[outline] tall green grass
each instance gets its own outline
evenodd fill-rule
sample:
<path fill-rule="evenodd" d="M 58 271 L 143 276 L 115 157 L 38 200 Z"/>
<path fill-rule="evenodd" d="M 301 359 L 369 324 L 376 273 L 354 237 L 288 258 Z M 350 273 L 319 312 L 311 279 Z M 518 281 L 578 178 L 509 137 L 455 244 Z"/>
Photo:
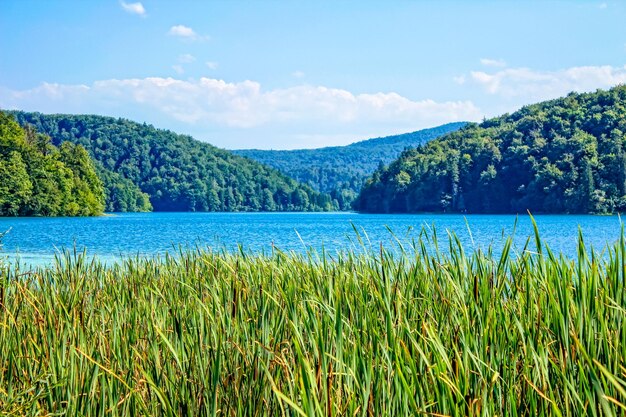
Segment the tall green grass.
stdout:
<path fill-rule="evenodd" d="M 509 239 L 500 256 L 489 250 L 466 253 L 453 235 L 445 242 L 426 232 L 413 245 L 393 254 L 382 248 L 374 253 L 346 253 L 334 256 L 286 254 L 277 250 L 271 255 L 228 254 L 199 250 L 185 251 L 159 259 L 131 259 L 108 267 L 74 252 L 58 259 L 54 267 L 33 272 L 5 269 L 0 280 L 0 415 L 130 416 L 149 415 L 291 416 L 536 415 L 624 415 L 626 411 L 626 300 L 626 244 L 623 237 L 600 256 L 585 247 L 581 236 L 576 260 L 552 253 L 540 239 L 515 252 Z"/>

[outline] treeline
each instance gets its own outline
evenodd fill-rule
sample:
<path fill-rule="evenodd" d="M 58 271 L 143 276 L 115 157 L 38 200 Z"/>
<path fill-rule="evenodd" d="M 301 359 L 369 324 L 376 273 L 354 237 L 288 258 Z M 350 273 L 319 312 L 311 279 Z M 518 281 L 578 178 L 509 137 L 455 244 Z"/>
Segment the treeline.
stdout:
<path fill-rule="evenodd" d="M 398 157 L 404 149 L 418 146 L 447 133 L 457 130 L 465 125 L 464 121 L 404 134 L 371 139 L 354 143 L 347 146 L 328 147 L 316 149 L 286 150 L 238 150 L 234 152 L 275 168 L 298 181 L 306 184 L 318 191 L 330 193 L 337 206 L 341 209 L 349 209 L 353 200 L 358 194 L 365 181 L 377 168 L 381 164 L 388 164 Z"/>
<path fill-rule="evenodd" d="M 48 136 L 38 133 L 32 128 L 21 128 L 11 115 L 0 112 L 0 216 L 89 216 L 101 214 L 105 207 L 105 195 L 103 185 L 96 172 L 93 162 L 84 147 L 67 142 L 58 147 L 51 144 Z"/>
<path fill-rule="evenodd" d="M 337 209 L 338 205 L 329 194 L 317 192 L 310 187 L 299 183 L 276 170 L 187 136 L 122 119 L 89 115 L 45 115 L 38 113 L 14 112 L 20 124 L 33 126 L 51 137 L 54 144 L 69 142 L 83 146 L 102 167 L 101 174 L 106 184 L 110 202 L 115 201 L 119 194 L 114 185 L 127 180 L 148 195 L 154 210 L 161 211 L 324 211 Z M 141 195 L 135 194 L 124 201 L 141 200 Z"/>
<path fill-rule="evenodd" d="M 519 111 L 471 125 L 415 149 L 407 150 L 389 166 L 378 169 L 367 182 L 354 204 L 356 210 L 367 212 L 425 212 L 516 213 L 528 211 L 539 213 L 609 213 L 626 210 L 626 86 L 620 86 L 607 91 L 599 90 L 594 93 L 578 94 L 572 93 L 563 98 L 524 107 Z"/>

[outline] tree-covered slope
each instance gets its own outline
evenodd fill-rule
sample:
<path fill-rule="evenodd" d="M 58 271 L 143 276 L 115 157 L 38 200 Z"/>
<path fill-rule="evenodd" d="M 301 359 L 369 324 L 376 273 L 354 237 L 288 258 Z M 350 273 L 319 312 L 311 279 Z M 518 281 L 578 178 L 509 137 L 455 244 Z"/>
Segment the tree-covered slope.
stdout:
<path fill-rule="evenodd" d="M 105 171 L 102 176 L 114 184 L 123 185 L 123 180 L 129 180 L 149 195 L 153 208 L 158 211 L 223 211 L 330 210 L 336 207 L 328 194 L 323 194 L 297 182 L 276 170 L 187 136 L 122 119 L 90 115 L 46 115 L 38 113 L 13 112 L 21 125 L 34 125 L 40 131 L 50 136 L 55 144 L 67 141 L 84 146 Z M 108 187 L 109 194 L 115 192 L 114 187 Z"/>
<path fill-rule="evenodd" d="M 377 170 L 367 182 L 354 204 L 354 209 L 365 212 L 490 212 L 513 213 L 526 211 L 550 213 L 602 213 L 626 210 L 626 85 L 608 90 L 582 94 L 571 93 L 566 97 L 524 107 L 517 112 L 470 125 L 418 148 L 406 151 L 388 167 Z"/>
<path fill-rule="evenodd" d="M 108 212 L 148 212 L 153 210 L 149 195 L 141 191 L 139 187 L 130 180 L 115 172 L 105 169 L 99 161 L 96 166 L 98 175 L 104 184 L 106 201 L 104 209 Z"/>
<path fill-rule="evenodd" d="M 299 181 L 307 184 L 319 191 L 332 193 L 340 204 L 349 203 L 357 194 L 367 177 L 373 173 L 380 164 L 388 164 L 400 155 L 405 148 L 418 146 L 444 134 L 457 130 L 463 126 L 466 122 L 458 122 L 404 134 L 366 140 L 346 146 L 330 147 L 315 149 L 289 150 L 238 150 L 234 152 L 273 167 Z"/>
<path fill-rule="evenodd" d="M 51 144 L 48 137 L 36 132 L 33 128 L 21 128 L 11 115 L 0 112 L 0 216 L 88 216 L 101 214 L 104 209 L 105 195 L 103 185 L 96 172 L 94 163 L 82 146 L 67 142 L 62 144 L 57 148 Z"/>

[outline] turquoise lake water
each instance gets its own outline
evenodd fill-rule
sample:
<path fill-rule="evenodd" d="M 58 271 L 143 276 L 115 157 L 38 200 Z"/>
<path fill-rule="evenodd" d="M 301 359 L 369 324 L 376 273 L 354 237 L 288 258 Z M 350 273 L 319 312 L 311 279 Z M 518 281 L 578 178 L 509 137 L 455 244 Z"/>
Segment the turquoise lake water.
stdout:
<path fill-rule="evenodd" d="M 351 249 L 361 250 L 354 228 L 360 231 L 366 247 L 377 249 L 381 242 L 387 247 L 394 247 L 396 238 L 406 245 L 417 238 L 422 227 L 436 228 L 441 246 L 447 242 L 446 231 L 455 231 L 467 250 L 493 246 L 496 252 L 501 248 L 505 237 L 512 234 L 516 221 L 515 215 L 371 215 L 341 212 L 337 213 L 150 213 L 116 214 L 93 218 L 0 218 L 0 231 L 12 230 L 3 238 L 3 256 L 14 262 L 19 258 L 22 263 L 33 265 L 52 264 L 56 252 L 75 247 L 106 262 L 111 262 L 130 255 L 152 256 L 174 251 L 179 247 L 208 247 L 225 250 L 237 250 L 238 245 L 251 252 L 270 253 L 273 245 L 282 250 L 303 252 L 311 248 L 319 251 L 323 246 L 328 254 Z M 620 237 L 621 221 L 618 216 L 540 215 L 535 217 L 541 234 L 552 249 L 573 257 L 576 253 L 576 244 L 579 225 L 582 229 L 586 242 L 598 250 Z M 529 215 L 520 215 L 517 219 L 515 239 L 517 249 L 521 250 L 525 241 L 533 232 Z"/>

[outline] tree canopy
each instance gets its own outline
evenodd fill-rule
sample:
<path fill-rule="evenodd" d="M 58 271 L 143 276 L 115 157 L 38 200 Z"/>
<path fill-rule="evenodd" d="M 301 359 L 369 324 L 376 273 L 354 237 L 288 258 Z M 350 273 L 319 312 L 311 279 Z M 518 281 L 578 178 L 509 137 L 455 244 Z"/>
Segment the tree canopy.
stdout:
<path fill-rule="evenodd" d="M 328 147 L 316 149 L 284 150 L 238 150 L 234 152 L 275 168 L 298 181 L 306 184 L 319 191 L 329 193 L 340 209 L 349 209 L 352 202 L 357 195 L 368 176 L 372 174 L 380 164 L 388 164 L 398 157 L 404 149 L 421 145 L 435 138 L 465 126 L 465 122 L 458 122 L 405 134 L 376 138 L 358 142 L 345 146 Z"/>
<path fill-rule="evenodd" d="M 480 213 L 519 213 L 528 210 L 539 213 L 608 213 L 625 210 L 626 206 L 626 86 L 619 86 L 612 89 L 582 94 L 571 93 L 566 97 L 524 107 L 517 112 L 470 125 L 417 148 L 406 151 L 387 167 L 381 167 L 367 181 L 353 206 L 356 210 L 366 212 L 457 212 Z"/>
<path fill-rule="evenodd" d="M 38 113 L 14 112 L 20 124 L 34 126 L 51 137 L 54 144 L 69 142 L 83 146 L 100 165 L 99 172 L 105 183 L 108 197 L 107 208 L 132 211 L 145 205 L 147 199 L 140 193 L 146 193 L 153 208 L 158 211 L 305 211 L 332 210 L 337 208 L 328 194 L 315 191 L 309 186 L 301 184 L 272 168 L 187 136 L 122 119 L 90 115 L 46 115 Z M 132 190 L 131 184 L 137 185 L 138 189 Z"/>
<path fill-rule="evenodd" d="M 36 132 L 33 128 L 21 128 L 11 115 L 0 112 L 0 188 L 0 216 L 89 216 L 101 214 L 104 209 L 105 195 L 103 185 L 96 172 L 94 164 L 86 151 L 82 146 L 69 143 L 64 143 L 58 148 L 51 144 L 49 137 Z"/>

